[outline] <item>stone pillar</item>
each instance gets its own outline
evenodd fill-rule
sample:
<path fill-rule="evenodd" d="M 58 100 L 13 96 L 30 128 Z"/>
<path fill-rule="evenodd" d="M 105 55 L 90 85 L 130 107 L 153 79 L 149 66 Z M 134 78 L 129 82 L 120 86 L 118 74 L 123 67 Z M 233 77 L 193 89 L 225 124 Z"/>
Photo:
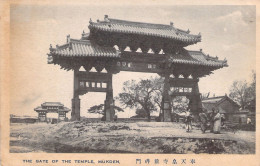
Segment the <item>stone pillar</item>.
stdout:
<path fill-rule="evenodd" d="M 60 114 L 58 110 L 58 122 L 60 122 Z"/>
<path fill-rule="evenodd" d="M 39 122 L 46 122 L 47 120 L 46 112 L 39 112 L 38 115 Z"/>
<path fill-rule="evenodd" d="M 47 122 L 47 113 L 45 113 L 44 116 L 44 122 Z"/>
<path fill-rule="evenodd" d="M 105 108 L 105 120 L 108 121 L 113 121 L 114 119 L 115 112 L 114 109 L 113 91 L 112 82 L 112 74 L 109 73 L 109 79 L 107 83 L 107 90 L 106 95 L 105 106 L 104 110 Z"/>
<path fill-rule="evenodd" d="M 71 117 L 71 121 L 79 121 L 80 119 L 80 102 L 78 90 L 79 90 L 79 77 L 78 72 L 79 74 L 79 68 L 75 69 L 74 70 L 74 85 L 73 92 L 72 107 Z"/>
<path fill-rule="evenodd" d="M 170 88 L 169 78 L 169 74 L 167 74 L 165 75 L 164 86 L 163 90 L 162 103 L 163 110 L 162 113 L 163 111 L 162 120 L 165 122 L 171 122 L 171 103 L 170 99 L 171 99 L 169 94 Z"/>

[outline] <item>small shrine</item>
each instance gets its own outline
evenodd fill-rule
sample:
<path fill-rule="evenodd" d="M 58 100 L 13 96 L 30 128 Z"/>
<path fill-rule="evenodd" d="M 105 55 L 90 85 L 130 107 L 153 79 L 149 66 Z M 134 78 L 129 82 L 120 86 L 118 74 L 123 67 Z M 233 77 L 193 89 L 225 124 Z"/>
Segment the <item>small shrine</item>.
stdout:
<path fill-rule="evenodd" d="M 64 106 L 64 105 L 59 102 L 46 102 L 42 104 L 40 104 L 42 105 L 34 109 L 38 114 L 38 118 L 40 122 L 44 122 L 47 121 L 47 113 L 57 113 L 58 115 L 58 121 L 64 121 L 66 118 L 66 112 L 67 114 L 70 110 L 69 108 L 65 107 Z"/>

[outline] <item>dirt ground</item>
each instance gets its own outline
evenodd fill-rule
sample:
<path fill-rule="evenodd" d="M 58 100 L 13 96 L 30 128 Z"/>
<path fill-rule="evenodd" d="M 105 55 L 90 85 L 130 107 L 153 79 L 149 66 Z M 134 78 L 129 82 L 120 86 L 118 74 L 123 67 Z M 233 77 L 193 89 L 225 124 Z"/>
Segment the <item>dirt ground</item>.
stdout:
<path fill-rule="evenodd" d="M 11 124 L 10 132 L 10 152 L 15 153 L 37 152 L 64 153 L 173 153 L 177 154 L 196 153 L 207 153 L 211 154 L 218 153 L 241 154 L 251 154 L 255 153 L 255 132 L 245 131 L 240 131 L 232 132 L 224 131 L 220 134 L 215 134 L 207 132 L 203 135 L 199 129 L 194 126 L 192 132 L 187 133 L 184 128 L 184 124 L 168 122 L 143 122 L 129 123 L 119 122 L 115 123 L 101 122 L 94 123 L 92 122 L 82 121 L 80 122 L 64 122 L 56 124 L 37 123 L 35 124 Z"/>

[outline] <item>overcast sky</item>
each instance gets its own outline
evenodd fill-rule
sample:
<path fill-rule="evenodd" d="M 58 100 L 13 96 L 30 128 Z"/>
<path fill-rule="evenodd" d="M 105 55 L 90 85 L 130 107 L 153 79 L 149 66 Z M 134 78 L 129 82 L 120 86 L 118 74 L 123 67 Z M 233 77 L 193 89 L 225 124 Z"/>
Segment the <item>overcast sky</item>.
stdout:
<path fill-rule="evenodd" d="M 44 102 L 51 101 L 49 102 L 58 101 L 71 109 L 71 104 L 73 85 L 73 72 L 61 70 L 60 66 L 47 64 L 47 53 L 49 53 L 49 45 L 63 45 L 66 41 L 66 37 L 69 33 L 72 38 L 79 39 L 83 30 L 88 33 L 88 26 L 90 17 L 94 21 L 98 19 L 103 20 L 105 13 L 111 18 L 153 23 L 168 24 L 172 21 L 175 27 L 191 31 L 191 34 L 198 34 L 200 31 L 202 35 L 202 42 L 185 48 L 192 50 L 198 50 L 202 48 L 204 53 L 214 56 L 218 56 L 221 60 L 225 58 L 227 59 L 229 67 L 223 68 L 216 71 L 211 75 L 200 79 L 199 86 L 201 93 L 211 92 L 211 94 L 220 95 L 228 94 L 230 86 L 234 80 L 238 80 L 249 79 L 251 72 L 256 67 L 255 36 L 256 27 L 255 16 L 255 6 L 126 6 L 96 6 L 90 5 L 72 6 L 34 6 L 16 5 L 11 7 L 11 63 L 12 69 L 11 76 L 11 93 L 12 97 L 11 102 L 11 113 L 19 115 L 38 115 L 32 110 Z M 113 76 L 113 81 L 114 97 L 122 90 L 123 82 L 132 79 L 148 78 L 157 74 L 121 72 Z M 104 103 L 105 97 L 105 93 L 89 93 L 81 97 L 81 115 L 90 117 L 94 116 L 86 113 L 88 108 L 94 105 Z M 128 110 L 124 113 L 120 113 L 118 117 L 129 117 L 134 115 L 134 111 Z"/>

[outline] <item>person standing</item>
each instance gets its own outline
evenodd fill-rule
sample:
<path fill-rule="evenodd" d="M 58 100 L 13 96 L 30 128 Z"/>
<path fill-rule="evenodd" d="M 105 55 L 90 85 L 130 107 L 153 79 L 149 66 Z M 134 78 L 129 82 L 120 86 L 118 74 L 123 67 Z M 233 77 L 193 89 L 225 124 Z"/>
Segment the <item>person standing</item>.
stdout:
<path fill-rule="evenodd" d="M 219 110 L 216 110 L 216 115 L 214 117 L 214 129 L 213 127 L 214 134 L 219 134 L 220 133 L 221 125 L 221 113 L 220 115 Z"/>
<path fill-rule="evenodd" d="M 212 112 L 209 114 L 210 128 L 210 132 L 213 133 L 214 121 L 215 112 L 215 108 L 212 108 Z"/>
<path fill-rule="evenodd" d="M 226 120 L 225 115 L 223 114 L 221 114 L 221 126 L 224 126 L 226 124 L 224 123 Z"/>
<path fill-rule="evenodd" d="M 189 109 L 186 113 L 186 118 L 185 122 L 186 128 L 186 132 L 190 132 L 192 128 L 191 125 L 192 117 L 190 113 L 190 111 Z"/>
<path fill-rule="evenodd" d="M 252 125 L 252 122 L 250 118 L 248 116 L 247 121 L 248 126 L 249 125 Z"/>
<path fill-rule="evenodd" d="M 206 133 L 205 132 L 207 129 L 207 115 L 206 114 L 207 110 L 205 109 L 204 108 L 200 114 L 199 115 L 200 121 L 201 125 L 200 123 L 202 133 Z"/>

